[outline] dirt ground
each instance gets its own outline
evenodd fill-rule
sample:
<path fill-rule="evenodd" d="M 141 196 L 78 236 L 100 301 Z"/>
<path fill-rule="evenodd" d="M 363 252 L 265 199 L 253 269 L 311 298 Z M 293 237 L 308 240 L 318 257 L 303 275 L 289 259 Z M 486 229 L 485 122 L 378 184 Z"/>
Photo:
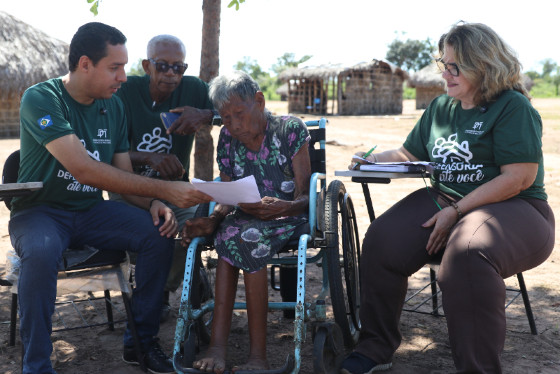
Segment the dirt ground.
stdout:
<path fill-rule="evenodd" d="M 560 235 L 556 229 L 556 249 L 548 260 L 540 266 L 524 273 L 539 335 L 531 335 L 521 299 L 517 299 L 507 310 L 507 335 L 502 360 L 504 373 L 560 373 L 560 255 L 559 248 Z M 360 235 L 362 239 L 369 222 L 360 184 L 351 183 L 349 178 L 334 176 L 334 170 L 345 170 L 352 155 L 356 150 L 366 150 L 376 143 L 379 151 L 399 146 L 423 111 L 414 109 L 414 101 L 405 101 L 403 114 L 398 116 L 330 116 L 327 128 L 327 150 L 328 180 L 339 179 L 344 182 L 354 201 L 357 212 Z M 103 327 L 53 334 L 55 349 L 54 360 L 57 373 L 138 373 L 139 369 L 127 365 L 121 361 L 123 324 L 119 324 L 114 332 Z M 454 371 L 445 319 L 414 313 L 403 313 L 401 323 L 403 342 L 394 357 L 392 373 L 449 373 Z M 556 213 L 560 211 L 560 99 L 535 99 L 534 104 L 544 119 L 545 182 L 550 203 Z M 282 312 L 269 312 L 268 349 L 269 360 L 274 367 L 280 366 L 288 354 L 294 351 L 292 321 L 284 318 Z M 0 373 L 20 373 L 21 342 L 18 335 L 15 347 L 8 347 L 8 326 L 10 295 L 8 288 L 1 288 L 0 296 Z M 395 180 L 388 185 L 370 185 L 376 213 L 380 214 L 395 202 L 410 192 L 424 185 L 421 179 Z M 236 311 L 231 334 L 228 364 L 239 364 L 245 362 L 248 352 L 247 322 L 245 311 Z M 180 290 L 171 295 L 172 318 L 161 326 L 159 337 L 165 350 L 171 354 L 174 339 L 175 319 L 180 299 Z M 8 212 L 3 203 L 0 209 L 0 275 L 4 273 L 4 253 L 11 247 L 7 232 Z M 302 352 L 302 373 L 313 373 L 313 345 L 309 322 L 307 336 Z M 313 265 L 308 267 L 308 292 L 311 297 L 317 294 L 321 278 L 319 269 Z M 18 140 L 0 140 L 0 157 L 2 161 L 19 146 Z M 426 267 L 410 278 L 409 289 L 416 289 L 428 278 Z M 267 107 L 280 115 L 288 110 L 285 102 L 271 102 Z M 516 278 L 506 279 L 507 286 L 516 286 Z M 270 299 L 278 299 L 278 292 L 270 290 Z M 238 297 L 243 299 L 243 288 L 240 282 Z M 303 116 L 304 121 L 318 117 Z M 118 305 L 121 298 L 115 297 Z M 64 316 L 71 311 L 63 311 Z M 218 133 L 214 131 L 214 140 Z"/>

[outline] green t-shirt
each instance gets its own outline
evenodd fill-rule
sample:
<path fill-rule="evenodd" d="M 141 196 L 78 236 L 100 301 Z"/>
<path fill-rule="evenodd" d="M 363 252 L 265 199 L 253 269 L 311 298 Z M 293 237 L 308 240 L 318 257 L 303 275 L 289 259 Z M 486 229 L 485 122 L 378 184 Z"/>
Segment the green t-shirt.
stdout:
<path fill-rule="evenodd" d="M 90 105 L 83 105 L 74 100 L 66 90 L 60 78 L 55 78 L 30 87 L 23 95 L 20 108 L 20 157 L 19 182 L 43 181 L 43 188 L 27 196 L 17 198 L 13 200 L 12 215 L 20 210 L 39 205 L 46 205 L 56 208 L 74 211 L 87 210 L 103 199 L 101 189 L 81 184 L 49 153 L 45 146 L 50 142 L 65 135 L 74 134 L 78 137 L 92 158 L 111 165 L 114 154 L 128 152 L 128 143 L 126 129 L 124 108 L 120 99 L 115 97 L 105 100 L 96 100 Z"/>
<path fill-rule="evenodd" d="M 193 146 L 194 134 L 184 136 L 175 134 L 167 135 L 159 114 L 181 106 L 189 106 L 201 109 L 213 109 L 208 96 L 208 85 L 199 79 L 191 76 L 183 76 L 179 85 L 167 100 L 154 106 L 149 91 L 149 75 L 127 77 L 127 82 L 123 83 L 117 94 L 122 99 L 126 110 L 128 131 L 131 151 L 175 154 L 186 170 L 184 177 L 187 181 L 190 164 L 190 154 Z M 135 172 L 140 174 L 153 176 L 153 170 L 148 166 L 135 167 Z"/>
<path fill-rule="evenodd" d="M 404 147 L 419 159 L 436 163 L 435 171 L 431 184 L 445 192 L 463 196 L 500 174 L 500 166 L 513 163 L 538 163 L 538 173 L 532 186 L 520 193 L 518 197 L 547 199 L 544 187 L 544 173 L 542 149 L 542 119 L 526 97 L 515 91 L 504 91 L 497 100 L 489 105 L 486 111 L 481 111 L 479 107 L 468 110 L 462 109 L 460 104 L 447 95 L 443 95 L 433 100 L 406 139 Z"/>

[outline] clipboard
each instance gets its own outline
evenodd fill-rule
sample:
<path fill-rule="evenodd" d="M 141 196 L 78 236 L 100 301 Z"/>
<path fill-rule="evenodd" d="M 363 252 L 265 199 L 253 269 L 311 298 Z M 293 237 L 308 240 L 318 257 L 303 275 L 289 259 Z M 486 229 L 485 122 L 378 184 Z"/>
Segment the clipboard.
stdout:
<path fill-rule="evenodd" d="M 160 117 L 165 128 L 167 129 L 171 126 L 174 121 L 180 117 L 180 113 L 168 112 L 162 112 L 161 114 L 160 112 Z"/>

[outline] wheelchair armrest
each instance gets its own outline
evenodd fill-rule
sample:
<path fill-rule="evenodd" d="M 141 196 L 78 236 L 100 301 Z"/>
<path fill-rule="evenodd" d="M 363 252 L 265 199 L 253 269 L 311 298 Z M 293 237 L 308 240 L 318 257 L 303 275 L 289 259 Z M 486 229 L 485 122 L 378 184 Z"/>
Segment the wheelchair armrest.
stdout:
<path fill-rule="evenodd" d="M 310 232 L 313 237 L 317 229 L 317 222 L 323 222 L 324 202 L 324 192 L 325 188 L 326 174 L 317 172 L 312 174 L 310 179 L 309 196 L 309 220 Z M 321 189 L 317 193 L 318 184 L 321 180 Z"/>

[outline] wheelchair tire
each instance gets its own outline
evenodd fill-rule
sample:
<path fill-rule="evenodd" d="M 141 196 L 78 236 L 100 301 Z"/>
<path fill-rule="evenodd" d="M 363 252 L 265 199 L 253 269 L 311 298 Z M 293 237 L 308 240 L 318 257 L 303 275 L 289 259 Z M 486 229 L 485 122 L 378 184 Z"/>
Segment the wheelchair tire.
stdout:
<path fill-rule="evenodd" d="M 335 374 L 339 372 L 339 368 L 344 356 L 344 346 L 342 334 L 339 326 L 335 323 L 330 323 L 326 322 L 314 327 L 313 336 L 313 363 L 314 373 L 321 374 Z"/>
<path fill-rule="evenodd" d="M 327 244 L 326 253 L 331 301 L 334 317 L 341 330 L 345 346 L 350 349 L 354 347 L 357 342 L 361 325 L 359 320 L 360 298 L 360 281 L 359 270 L 360 250 L 358 228 L 353 203 L 342 182 L 334 179 L 329 185 L 325 205 L 325 222 L 326 230 L 332 234 L 327 237 Z"/>

